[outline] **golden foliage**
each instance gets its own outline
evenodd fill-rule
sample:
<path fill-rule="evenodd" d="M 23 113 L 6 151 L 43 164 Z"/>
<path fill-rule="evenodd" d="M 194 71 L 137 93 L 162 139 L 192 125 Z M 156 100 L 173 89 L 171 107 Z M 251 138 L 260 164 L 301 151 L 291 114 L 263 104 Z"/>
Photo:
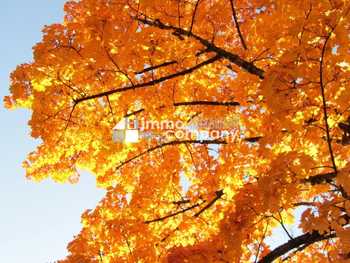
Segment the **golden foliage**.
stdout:
<path fill-rule="evenodd" d="M 107 189 L 106 196 L 93 211 L 86 211 L 82 217 L 83 230 L 68 246 L 70 254 L 62 262 L 260 262 L 280 258 L 295 262 L 346 262 L 350 257 L 350 182 L 349 178 L 350 130 L 350 69 L 349 37 L 350 27 L 350 2 L 346 0 L 286 0 L 272 1 L 262 0 L 244 1 L 208 0 L 196 1 L 168 0 L 82 0 L 66 2 L 64 22 L 44 27 L 42 41 L 34 47 L 34 62 L 18 66 L 11 76 L 11 94 L 3 99 L 7 108 L 25 107 L 33 111 L 30 123 L 32 137 L 41 138 L 42 144 L 23 162 L 29 179 L 36 180 L 51 178 L 57 182 L 77 183 L 79 169 L 88 170 L 96 176 L 97 185 Z M 172 141 L 142 140 L 134 144 L 115 143 L 112 139 L 112 128 L 126 115 L 144 119 L 189 122 L 193 119 L 228 120 L 234 116 L 239 134 L 234 140 L 183 140 L 174 137 Z M 266 239 L 275 227 L 299 223 L 305 235 L 288 241 L 282 250 L 271 249 Z M 297 206 L 306 206 L 300 221 L 294 215 Z"/>

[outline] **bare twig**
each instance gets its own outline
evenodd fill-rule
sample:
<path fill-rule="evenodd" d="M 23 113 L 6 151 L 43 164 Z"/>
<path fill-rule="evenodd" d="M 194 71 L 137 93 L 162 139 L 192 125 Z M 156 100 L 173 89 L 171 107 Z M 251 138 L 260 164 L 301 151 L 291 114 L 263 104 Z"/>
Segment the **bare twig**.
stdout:
<path fill-rule="evenodd" d="M 105 46 L 104 47 L 105 51 L 107 55 L 107 56 L 112 63 L 117 69 L 117 71 L 123 75 L 128 79 L 132 86 L 134 86 L 134 83 L 133 82 L 127 73 L 121 70 L 121 69 L 115 60 L 109 52 Z"/>
<path fill-rule="evenodd" d="M 200 100 L 196 101 L 192 101 L 178 102 L 174 102 L 173 105 L 174 107 L 187 106 L 227 106 L 225 107 L 239 106 L 240 104 L 239 102 L 231 101 L 213 101 Z M 144 107 L 140 109 L 124 115 L 124 117 L 128 117 L 136 115 L 145 111 Z M 162 105 L 157 108 L 158 109 L 163 109 L 167 106 L 163 105 Z"/>
<path fill-rule="evenodd" d="M 197 217 L 201 215 L 204 211 L 208 209 L 213 205 L 214 205 L 215 202 L 221 198 L 224 193 L 223 190 L 220 190 L 215 192 L 215 196 L 210 202 L 194 215 L 194 217 Z"/>
<path fill-rule="evenodd" d="M 159 68 L 168 66 L 174 64 L 178 63 L 177 61 L 173 60 L 171 61 L 167 61 L 158 65 L 152 66 L 153 67 L 148 67 L 140 71 L 135 72 L 135 74 L 142 74 L 146 72 L 154 70 Z"/>
<path fill-rule="evenodd" d="M 240 103 L 233 101 L 226 102 L 214 101 L 205 101 L 200 100 L 198 101 L 194 101 L 180 102 L 176 102 L 172 105 L 175 106 L 188 106 L 197 105 L 214 106 L 239 106 L 240 104 Z"/>
<path fill-rule="evenodd" d="M 106 96 L 113 94 L 130 90 L 135 90 L 135 89 L 147 87 L 155 85 L 165 81 L 179 77 L 193 72 L 202 67 L 210 64 L 220 59 L 220 55 L 215 56 L 187 69 L 165 76 L 147 82 L 131 85 L 125 87 L 113 89 L 103 92 L 88 96 L 82 97 L 78 99 L 76 99 L 75 104 L 85 101 L 101 97 Z"/>
<path fill-rule="evenodd" d="M 194 209 L 201 206 L 203 204 L 207 202 L 206 200 L 202 200 L 202 202 L 197 203 L 188 207 L 184 208 L 180 210 L 161 217 L 154 219 L 145 221 L 144 223 L 149 224 L 151 223 L 163 221 L 167 219 L 178 215 Z M 210 201 L 193 216 L 196 217 L 197 217 L 206 210 L 210 208 L 217 200 L 221 198 L 224 193 L 223 190 L 219 190 L 215 192 L 215 197 Z"/>
<path fill-rule="evenodd" d="M 285 226 L 284 223 L 281 213 L 278 211 L 278 212 L 280 219 L 281 220 L 276 219 L 280 224 L 283 229 L 287 235 L 288 235 L 289 239 L 293 239 L 293 238 Z"/>
<path fill-rule="evenodd" d="M 120 169 L 120 168 L 129 163 L 139 158 L 156 150 L 161 149 L 164 147 L 171 146 L 173 146 L 183 144 L 201 144 L 205 145 L 210 144 L 226 144 L 226 141 L 220 140 L 176 140 L 174 141 L 166 142 L 155 146 L 148 149 L 123 162 L 118 166 L 117 165 L 116 170 Z"/>
<path fill-rule="evenodd" d="M 266 237 L 267 229 L 268 231 L 269 222 L 270 221 L 268 221 L 265 228 L 263 235 L 260 242 L 259 243 L 257 251 L 255 256 L 255 260 L 254 263 L 256 263 L 258 260 L 260 252 L 261 247 L 263 242 Z"/>
<path fill-rule="evenodd" d="M 200 0 L 196 0 L 198 1 L 196 2 L 192 17 L 191 23 L 190 27 L 189 32 L 192 32 L 192 30 L 195 20 L 195 18 L 197 10 Z"/>
<path fill-rule="evenodd" d="M 233 0 L 230 0 L 231 10 L 232 10 L 232 14 L 235 24 L 236 29 L 240 39 L 242 45 L 245 50 L 247 50 L 248 49 L 243 36 L 241 31 L 240 28 L 238 21 L 237 15 L 234 5 Z"/>
<path fill-rule="evenodd" d="M 332 33 L 334 29 L 332 29 L 332 30 L 328 35 L 323 46 L 321 54 L 320 64 L 319 68 L 321 96 L 322 96 L 322 106 L 323 110 L 324 120 L 326 131 L 326 133 L 328 148 L 331 160 L 333 167 L 335 173 L 337 173 L 337 168 L 333 151 L 331 143 L 330 129 L 328 121 L 327 105 L 325 93 L 324 78 L 324 71 L 323 73 L 325 54 L 327 45 Z"/>
<path fill-rule="evenodd" d="M 162 217 L 151 220 L 148 220 L 144 222 L 144 223 L 148 224 L 156 222 L 162 221 L 175 216 L 186 212 L 200 206 L 201 204 L 205 202 L 204 200 L 202 203 L 197 203 L 193 205 L 178 211 L 167 215 Z"/>

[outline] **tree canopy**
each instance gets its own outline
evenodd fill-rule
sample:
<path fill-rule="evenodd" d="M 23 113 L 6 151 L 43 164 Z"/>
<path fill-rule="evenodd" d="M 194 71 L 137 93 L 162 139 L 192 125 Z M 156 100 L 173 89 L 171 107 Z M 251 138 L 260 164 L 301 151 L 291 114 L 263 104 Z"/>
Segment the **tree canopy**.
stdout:
<path fill-rule="evenodd" d="M 350 258 L 350 158 L 350 52 L 349 47 L 350 25 L 350 2 L 346 0 L 82 0 L 66 2 L 64 22 L 47 26 L 43 30 L 43 39 L 33 47 L 34 62 L 19 65 L 11 75 L 10 95 L 3 100 L 8 108 L 28 108 L 32 113 L 30 122 L 31 136 L 42 142 L 23 162 L 27 178 L 37 181 L 49 178 L 62 183 L 78 183 L 79 171 L 86 170 L 95 175 L 97 186 L 106 188 L 106 195 L 93 210 L 86 210 L 82 216 L 82 230 L 68 246 L 69 254 L 62 262 L 266 262 L 285 260 L 289 262 L 349 262 Z M 175 132 L 166 137 L 153 136 L 130 143 L 113 141 L 113 127 L 123 118 L 188 123 L 200 120 L 219 121 L 232 124 L 237 131 L 232 141 L 227 136 L 182 138 Z M 266 241 L 276 226 L 284 229 L 289 237 L 274 248 Z M 303 233 L 295 237 L 286 230 L 290 224 L 298 225 Z M 301 219 L 296 218 L 296 208 L 302 211 Z"/>

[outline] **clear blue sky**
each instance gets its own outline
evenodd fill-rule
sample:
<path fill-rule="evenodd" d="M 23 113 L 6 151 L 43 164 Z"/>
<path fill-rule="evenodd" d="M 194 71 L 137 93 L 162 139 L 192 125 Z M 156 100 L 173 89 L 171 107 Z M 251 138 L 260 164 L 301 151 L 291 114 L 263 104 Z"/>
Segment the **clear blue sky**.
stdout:
<path fill-rule="evenodd" d="M 94 178 L 85 173 L 78 185 L 61 185 L 48 181 L 40 183 L 34 183 L 25 179 L 21 164 L 27 153 L 35 149 L 37 142 L 30 138 L 27 123 L 31 114 L 24 110 L 7 111 L 3 108 L 2 97 L 8 94 L 9 74 L 18 64 L 30 61 L 32 57 L 31 47 L 41 39 L 41 30 L 44 25 L 62 21 L 64 0 L 1 0 L 0 23 L 1 32 L 0 51 L 0 95 L 1 99 L 0 114 L 0 146 L 0 235 L 0 263 L 41 263 L 52 262 L 66 255 L 66 245 L 80 229 L 80 215 L 85 209 L 94 207 L 104 194 L 104 191 L 95 187 Z"/>

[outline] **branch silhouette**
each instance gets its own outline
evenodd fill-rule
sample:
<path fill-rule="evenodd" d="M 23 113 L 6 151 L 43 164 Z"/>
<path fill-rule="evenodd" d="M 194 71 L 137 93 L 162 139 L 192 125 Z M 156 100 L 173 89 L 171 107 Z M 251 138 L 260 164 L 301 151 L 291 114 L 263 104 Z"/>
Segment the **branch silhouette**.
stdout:
<path fill-rule="evenodd" d="M 159 19 L 153 20 L 146 18 L 135 17 L 136 20 L 147 25 L 156 27 L 160 29 L 174 31 L 178 35 L 180 35 L 184 37 L 188 36 L 193 38 L 200 42 L 200 43 L 206 47 L 206 51 L 210 51 L 214 52 L 219 56 L 224 58 L 228 60 L 232 63 L 243 69 L 248 72 L 260 78 L 260 79 L 264 79 L 264 74 L 265 72 L 261 69 L 255 66 L 254 64 L 243 59 L 237 55 L 217 46 L 211 42 L 191 32 L 181 28 L 175 26 L 162 23 Z"/>
<path fill-rule="evenodd" d="M 205 145 L 214 144 L 227 144 L 226 141 L 222 140 L 176 140 L 174 141 L 166 142 L 155 146 L 148 149 L 131 158 L 126 160 L 116 167 L 116 171 L 117 170 L 121 168 L 127 164 L 139 158 L 156 150 L 163 148 L 163 147 L 172 146 L 183 144 L 201 144 Z"/>

